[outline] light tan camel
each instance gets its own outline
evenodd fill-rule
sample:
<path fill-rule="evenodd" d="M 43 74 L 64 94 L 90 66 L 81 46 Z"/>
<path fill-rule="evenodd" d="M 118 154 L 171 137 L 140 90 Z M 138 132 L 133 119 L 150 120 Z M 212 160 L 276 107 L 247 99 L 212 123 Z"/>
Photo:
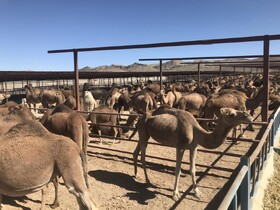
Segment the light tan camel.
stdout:
<path fill-rule="evenodd" d="M 0 163 L 0 205 L 1 207 L 2 195 L 6 195 L 12 197 L 17 197 L 22 196 L 41 190 L 57 176 L 62 176 L 65 184 L 70 193 L 76 196 L 80 209 L 97 209 L 90 196 L 89 190 L 87 188 L 87 173 L 85 167 L 85 158 L 79 147 L 72 141 L 68 138 L 63 136 L 52 134 L 45 129 L 42 124 L 34 120 L 26 120 L 12 127 L 7 133 L 0 136 L 0 152 L 1 156 Z M 42 193 L 42 200 L 41 209 L 45 209 L 45 200 L 44 193 Z"/>
<path fill-rule="evenodd" d="M 228 134 L 232 128 L 242 123 L 250 123 L 253 119 L 249 114 L 243 111 L 239 111 L 229 108 L 221 108 L 219 118 L 214 132 L 208 132 L 201 127 L 193 116 L 193 115 L 186 111 L 162 106 L 156 110 L 147 112 L 137 123 L 137 127 L 139 135 L 139 141 L 133 154 L 134 164 L 134 168 L 135 178 L 137 175 L 137 160 L 140 150 L 141 152 L 141 159 L 146 181 L 147 184 L 151 184 L 147 174 L 145 158 L 146 154 L 147 143 L 150 137 L 162 144 L 176 148 L 176 162 L 175 177 L 176 177 L 173 194 L 173 199 L 176 200 L 179 198 L 179 192 L 178 188 L 181 169 L 181 164 L 184 153 L 186 149 L 190 150 L 190 171 L 192 179 L 193 187 L 196 197 L 199 193 L 196 182 L 196 177 L 195 161 L 197 150 L 197 146 L 200 145 L 208 149 L 214 149 L 223 144 Z"/>
<path fill-rule="evenodd" d="M 147 91 L 143 90 L 145 91 L 136 92 L 132 97 L 130 102 L 129 103 L 134 109 L 138 113 L 142 114 L 149 110 L 155 109 L 158 108 L 157 102 L 156 101 L 154 97 L 153 99 L 153 95 L 155 98 L 155 94 L 154 93 L 150 91 Z"/>
<path fill-rule="evenodd" d="M 13 101 L 8 101 L 7 103 L 3 104 L 0 105 L 0 116 L 4 116 L 8 114 L 9 112 L 10 107 L 16 106 L 20 105 L 19 104 Z"/>
<path fill-rule="evenodd" d="M 165 97 L 165 91 L 163 90 L 162 89 L 160 93 L 159 94 L 159 99 L 161 103 L 162 101 L 162 104 L 166 104 L 172 107 L 178 107 L 178 103 L 182 96 L 182 93 L 177 91 L 174 89 L 175 90 L 168 91 Z"/>
<path fill-rule="evenodd" d="M 2 116 L 0 116 L 0 135 L 7 133 L 10 129 L 12 127 L 25 120 L 31 119 L 29 120 L 34 120 L 36 119 L 32 112 L 31 112 L 29 108 L 28 108 L 24 105 L 15 105 L 7 108 L 9 112 Z"/>
<path fill-rule="evenodd" d="M 207 97 L 202 94 L 196 93 L 189 93 L 191 94 L 186 94 L 181 97 L 178 103 L 178 109 L 181 109 L 189 112 L 196 117 L 202 117 L 204 110 L 205 104 L 207 99 L 205 98 Z"/>

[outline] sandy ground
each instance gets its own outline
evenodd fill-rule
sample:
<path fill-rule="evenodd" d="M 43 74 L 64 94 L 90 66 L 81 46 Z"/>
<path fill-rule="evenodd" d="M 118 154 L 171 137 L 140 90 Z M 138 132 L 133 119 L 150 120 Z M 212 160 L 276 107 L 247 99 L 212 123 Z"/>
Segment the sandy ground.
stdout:
<path fill-rule="evenodd" d="M 191 178 L 189 174 L 189 153 L 187 150 L 183 160 L 182 173 L 179 186 L 181 198 L 177 201 L 172 200 L 172 194 L 174 183 L 175 149 L 156 145 L 149 144 L 147 151 L 147 159 L 148 174 L 151 181 L 156 187 L 146 187 L 143 172 L 140 161 L 138 164 L 138 179 L 133 178 L 134 172 L 133 165 L 132 154 L 136 146 L 136 142 L 130 141 L 122 141 L 121 143 L 112 145 L 110 139 L 104 139 L 104 143 L 101 145 L 96 138 L 92 138 L 89 147 L 88 157 L 89 179 L 91 196 L 98 205 L 99 209 L 153 209 L 157 210 L 170 209 L 216 209 L 218 205 L 225 193 L 226 185 L 235 169 L 238 165 L 242 155 L 246 153 L 253 143 L 241 142 L 234 144 L 230 141 L 226 141 L 222 146 L 214 150 L 207 150 L 199 148 L 196 161 L 197 179 L 199 190 L 203 193 L 199 200 L 193 194 L 191 184 Z M 14 199 L 5 197 L 3 201 L 3 210 L 26 209 L 39 209 L 41 202 L 41 192 L 37 192 L 21 198 Z M 70 210 L 78 208 L 75 197 L 68 192 L 61 179 L 59 193 L 60 207 L 56 209 Z M 53 203 L 54 191 L 50 183 L 47 199 L 48 204 Z M 255 133 L 246 132 L 246 138 L 255 138 Z M 138 140 L 137 135 L 133 139 Z M 151 138 L 149 142 L 154 142 Z M 48 205 L 46 209 L 51 209 Z M 218 153 L 210 153 L 214 151 Z"/>

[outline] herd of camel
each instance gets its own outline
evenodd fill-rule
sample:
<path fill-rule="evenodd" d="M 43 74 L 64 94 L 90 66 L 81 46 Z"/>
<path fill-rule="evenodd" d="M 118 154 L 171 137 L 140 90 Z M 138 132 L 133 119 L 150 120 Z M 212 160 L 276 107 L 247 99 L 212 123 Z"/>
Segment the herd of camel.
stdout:
<path fill-rule="evenodd" d="M 161 88 L 158 84 L 150 82 L 146 84 L 141 80 L 137 86 L 129 85 L 122 87 L 113 86 L 109 89 L 96 88 L 85 82 L 81 94 L 81 105 L 83 112 L 75 111 L 76 105 L 75 94 L 71 87 L 60 90 L 35 88 L 30 84 L 25 85 L 26 97 L 22 105 L 5 99 L 10 97 L 6 94 L 0 94 L 0 99 L 4 102 L 0 107 L 0 209 L 3 196 L 17 197 L 42 190 L 42 200 L 41 209 L 45 209 L 45 195 L 46 187 L 51 181 L 55 188 L 55 198 L 51 208 L 59 207 L 58 192 L 59 180 L 61 176 L 70 193 L 76 196 L 80 209 L 98 209 L 97 204 L 91 199 L 87 175 L 87 146 L 89 142 L 89 132 L 95 132 L 100 135 L 120 136 L 129 131 L 129 127 L 136 123 L 134 132 L 130 135 L 131 139 L 137 131 L 140 139 L 133 153 L 134 167 L 134 175 L 137 176 L 137 159 L 141 151 L 141 160 L 147 184 L 151 184 L 147 174 L 145 158 L 148 140 L 152 138 L 162 144 L 176 148 L 176 154 L 175 181 L 173 193 L 173 199 L 178 200 L 180 196 L 178 187 L 182 160 L 185 150 L 190 150 L 190 170 L 195 196 L 199 197 L 199 191 L 196 182 L 196 175 L 195 162 L 198 145 L 208 149 L 213 149 L 222 145 L 232 129 L 242 124 L 249 124 L 253 122 L 253 112 L 262 104 L 263 94 L 262 79 L 260 75 L 247 75 L 235 77 L 214 78 L 197 85 L 195 81 L 169 83 Z M 280 75 L 274 75 L 270 80 L 269 98 L 270 102 L 270 109 L 278 109 L 280 102 Z M 129 116 L 125 124 L 120 123 L 121 119 L 118 113 L 125 111 L 139 114 Z M 42 116 L 39 120 L 35 118 L 36 111 L 29 109 L 39 104 L 43 107 Z M 197 118 L 217 118 L 215 125 L 205 122 L 198 123 Z"/>

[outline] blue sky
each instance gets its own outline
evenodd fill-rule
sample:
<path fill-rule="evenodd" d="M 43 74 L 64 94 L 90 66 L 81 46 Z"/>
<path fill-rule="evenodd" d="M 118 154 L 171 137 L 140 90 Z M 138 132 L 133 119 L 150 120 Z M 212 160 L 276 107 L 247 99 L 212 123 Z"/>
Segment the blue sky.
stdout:
<path fill-rule="evenodd" d="M 138 44 L 223 38 L 272 34 L 280 34 L 280 15 L 279 11 L 280 5 L 280 0 L 140 0 L 23 0 L 0 0 L 0 70 L 73 70 L 73 53 L 53 54 L 47 54 L 48 50 L 105 46 Z M 95 67 L 102 65 L 120 64 L 127 65 L 136 62 L 141 58 L 210 56 L 221 55 L 237 55 L 262 54 L 262 43 L 255 42 L 253 43 L 229 44 L 206 46 L 191 46 L 171 48 L 145 49 L 98 52 L 87 52 L 79 53 L 79 68 L 87 66 Z M 280 54 L 280 41 L 272 41 L 270 53 L 275 54 Z"/>

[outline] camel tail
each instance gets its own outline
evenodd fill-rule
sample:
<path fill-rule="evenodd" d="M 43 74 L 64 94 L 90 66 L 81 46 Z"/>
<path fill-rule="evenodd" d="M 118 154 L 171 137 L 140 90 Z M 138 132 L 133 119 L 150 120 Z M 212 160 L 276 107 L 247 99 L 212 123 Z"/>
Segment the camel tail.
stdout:
<path fill-rule="evenodd" d="M 81 150 L 80 155 L 82 161 L 83 173 L 85 181 L 87 188 L 89 188 L 89 185 L 87 171 L 87 163 L 86 154 L 82 151 Z"/>
<path fill-rule="evenodd" d="M 87 154 L 87 147 L 89 140 L 89 129 L 86 122 L 85 124 L 83 121 L 82 126 L 83 133 L 82 136 L 83 134 L 82 139 L 82 149 L 84 152 L 86 156 Z"/>

